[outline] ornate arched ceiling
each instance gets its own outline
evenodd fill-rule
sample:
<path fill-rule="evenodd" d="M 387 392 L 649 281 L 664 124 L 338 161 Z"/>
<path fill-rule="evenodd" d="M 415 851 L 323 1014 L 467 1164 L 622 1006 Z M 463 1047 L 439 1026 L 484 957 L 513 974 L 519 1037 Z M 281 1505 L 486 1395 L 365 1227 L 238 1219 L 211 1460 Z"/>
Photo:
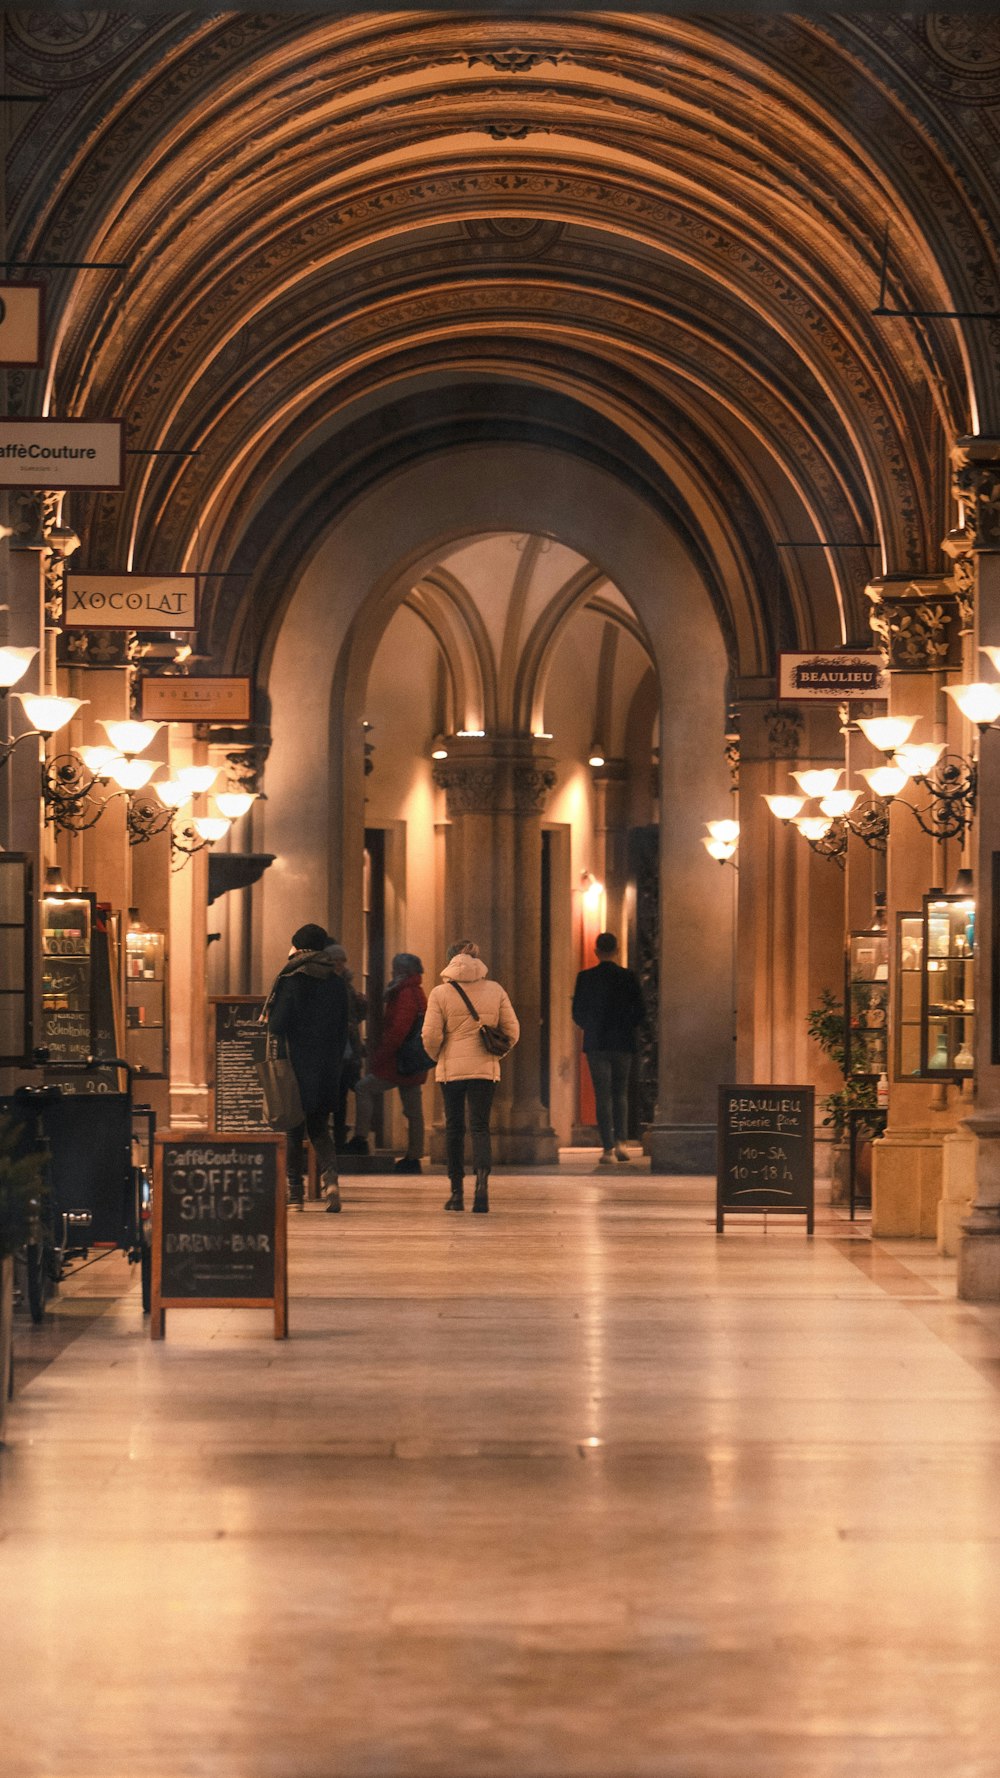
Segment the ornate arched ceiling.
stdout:
<path fill-rule="evenodd" d="M 41 13 L 5 13 L 7 84 L 40 97 L 12 146 L 8 202 L 12 258 L 124 262 L 128 273 L 52 272 L 50 310 L 57 345 L 47 375 L 11 378 L 15 409 L 125 416 L 132 455 L 125 494 L 91 498 L 73 514 L 93 566 L 202 566 L 250 577 L 210 583 L 206 636 L 214 651 L 260 634 L 322 527 L 356 490 L 416 454 L 458 449 L 464 426 L 552 429 L 563 448 L 600 453 L 671 516 L 709 585 L 736 671 L 766 672 L 781 641 L 830 643 L 864 634 L 861 589 L 871 570 L 933 572 L 948 521 L 946 455 L 954 436 L 1000 424 L 995 327 L 986 321 L 876 317 L 883 233 L 890 226 L 886 303 L 905 310 L 998 308 L 996 155 L 1000 98 L 1000 29 L 990 18 L 691 18 L 588 13 L 529 19 L 448 13 L 133 18 L 82 12 L 60 31 Z"/>

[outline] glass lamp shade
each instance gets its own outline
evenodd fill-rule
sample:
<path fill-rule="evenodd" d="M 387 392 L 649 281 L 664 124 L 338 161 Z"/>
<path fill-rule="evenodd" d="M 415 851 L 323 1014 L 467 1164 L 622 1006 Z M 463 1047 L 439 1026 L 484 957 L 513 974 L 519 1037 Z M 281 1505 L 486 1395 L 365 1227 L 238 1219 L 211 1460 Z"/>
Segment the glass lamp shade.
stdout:
<path fill-rule="evenodd" d="M 142 752 L 150 743 L 163 725 L 157 721 L 102 720 L 102 724 L 113 747 L 120 753 L 127 756 L 132 756 Z"/>
<path fill-rule="evenodd" d="M 145 787 L 162 762 L 154 760 L 118 757 L 107 765 L 107 774 L 121 789 L 131 791 Z"/>
<path fill-rule="evenodd" d="M 734 855 L 736 848 L 736 840 L 719 837 L 703 837 L 702 842 L 711 857 L 720 862 L 728 861 Z"/>
<path fill-rule="evenodd" d="M 990 726 L 1000 717 L 1000 682 L 974 682 L 967 684 L 945 687 L 946 694 L 952 697 L 965 717 L 982 728 Z"/>
<path fill-rule="evenodd" d="M 83 744 L 74 749 L 86 768 L 97 778 L 107 778 L 110 774 L 109 767 L 123 757 L 111 746 Z"/>
<path fill-rule="evenodd" d="M 899 795 L 909 780 L 910 773 L 902 766 L 889 765 L 874 768 L 864 769 L 861 773 L 877 796 L 890 799 Z"/>
<path fill-rule="evenodd" d="M 219 813 L 229 821 L 233 821 L 246 814 L 256 799 L 255 793 L 245 792 L 224 792 L 215 795 L 213 801 Z"/>
<path fill-rule="evenodd" d="M 810 769 L 793 772 L 791 775 L 800 786 L 806 797 L 819 797 L 828 795 L 836 789 L 843 772 L 842 769 Z"/>
<path fill-rule="evenodd" d="M 740 833 L 740 823 L 736 820 L 727 818 L 705 822 L 706 827 L 710 836 L 715 839 L 734 844 L 738 841 Z"/>
<path fill-rule="evenodd" d="M 193 827 L 200 838 L 208 843 L 212 843 L 222 838 L 228 832 L 231 825 L 230 820 L 224 817 L 200 817 L 193 818 Z"/>
<path fill-rule="evenodd" d="M 927 742 L 925 743 L 908 743 L 896 749 L 892 763 L 897 764 L 911 776 L 916 778 L 929 776 L 945 751 L 945 742 Z"/>
<path fill-rule="evenodd" d="M 858 719 L 857 726 L 876 749 L 885 753 L 892 753 L 908 742 L 912 730 L 918 721 L 918 717 L 894 716 L 883 716 L 874 718 Z"/>
<path fill-rule="evenodd" d="M 23 677 L 32 661 L 39 652 L 37 647 L 21 647 L 5 646 L 0 648 L 0 689 L 6 690 L 17 684 Z"/>
<path fill-rule="evenodd" d="M 51 736 L 70 722 L 84 702 L 89 701 L 68 697 L 39 695 L 19 692 L 18 696 L 32 727 L 45 737 Z"/>
<path fill-rule="evenodd" d="M 208 791 L 214 783 L 220 768 L 207 765 L 190 765 L 179 768 L 176 773 L 176 779 L 188 787 L 192 795 Z"/>
<path fill-rule="evenodd" d="M 590 751 L 588 758 L 588 764 L 593 768 L 599 768 L 605 765 L 605 755 L 601 749 L 597 747 L 593 747 Z"/>
<path fill-rule="evenodd" d="M 800 816 L 795 821 L 796 826 L 805 839 L 812 841 L 822 840 L 830 831 L 832 824 L 832 819 L 828 817 Z"/>
<path fill-rule="evenodd" d="M 981 645 L 980 652 L 984 653 L 989 659 L 996 670 L 1000 673 L 1000 647 L 988 645 Z"/>
<path fill-rule="evenodd" d="M 764 794 L 764 799 L 773 814 L 784 823 L 794 820 L 801 812 L 807 800 L 806 796 L 789 794 Z"/>
<path fill-rule="evenodd" d="M 152 785 L 151 787 L 165 806 L 175 809 L 179 809 L 191 800 L 193 793 L 190 788 L 175 779 L 169 779 Z"/>
<path fill-rule="evenodd" d="M 820 801 L 820 810 L 823 815 L 833 818 L 840 818 L 845 817 L 851 813 L 862 794 L 860 790 L 839 789 L 832 792 Z"/>

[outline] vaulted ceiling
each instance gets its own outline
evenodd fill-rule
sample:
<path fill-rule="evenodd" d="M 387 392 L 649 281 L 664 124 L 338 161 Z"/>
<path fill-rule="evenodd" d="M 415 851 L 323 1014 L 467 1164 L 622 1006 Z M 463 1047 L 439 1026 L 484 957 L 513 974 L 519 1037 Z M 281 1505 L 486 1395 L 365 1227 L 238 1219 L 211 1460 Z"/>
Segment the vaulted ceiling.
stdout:
<path fill-rule="evenodd" d="M 12 109 L 8 251 L 12 259 L 121 266 L 46 272 L 55 348 L 47 372 L 10 377 L 11 410 L 125 417 L 131 454 L 125 493 L 77 498 L 89 566 L 209 569 L 205 644 L 218 651 L 249 599 L 263 609 L 348 501 L 404 464 L 491 438 L 558 444 L 626 479 L 676 527 L 711 590 L 736 671 L 768 672 L 776 645 L 861 639 L 865 582 L 874 572 L 933 573 L 948 520 L 947 452 L 956 435 L 1000 426 L 996 323 L 925 312 L 1000 309 L 996 161 L 1000 114 L 1000 24 L 986 17 L 664 17 L 589 13 L 521 18 L 438 12 L 339 16 L 56 14 L 4 13 L 8 86 L 38 100 Z"/>

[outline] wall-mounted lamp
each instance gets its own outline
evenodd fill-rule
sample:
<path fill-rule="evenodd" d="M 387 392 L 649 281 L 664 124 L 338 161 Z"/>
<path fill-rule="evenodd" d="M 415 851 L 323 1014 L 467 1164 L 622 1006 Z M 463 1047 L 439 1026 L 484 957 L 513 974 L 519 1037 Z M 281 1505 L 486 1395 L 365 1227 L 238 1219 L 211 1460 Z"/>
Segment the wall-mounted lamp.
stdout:
<path fill-rule="evenodd" d="M 589 750 L 588 763 L 592 768 L 599 768 L 604 766 L 606 762 L 605 752 L 603 747 L 597 742 L 593 742 Z"/>
<path fill-rule="evenodd" d="M 0 694 L 4 693 L 21 681 L 38 652 L 38 647 L 25 647 L 3 646 L 0 650 Z"/>
<path fill-rule="evenodd" d="M 584 900 L 591 908 L 597 904 L 604 893 L 604 884 L 593 876 L 589 870 L 585 869 L 581 873 L 581 887 Z"/>
<path fill-rule="evenodd" d="M 430 757 L 434 760 L 438 761 L 447 759 L 448 755 L 448 749 L 445 738 L 442 734 L 437 734 L 433 739 L 431 745 Z"/>
<path fill-rule="evenodd" d="M 707 829 L 707 837 L 703 837 L 702 842 L 711 857 L 720 863 L 731 863 L 737 869 L 734 856 L 737 850 L 740 836 L 740 822 L 733 819 L 720 819 L 704 823 Z"/>
<path fill-rule="evenodd" d="M 0 744 L 0 764 L 4 764 L 22 741 L 33 738 L 47 741 L 59 730 L 70 722 L 85 700 L 71 698 L 15 692 L 32 726 L 13 738 Z"/>

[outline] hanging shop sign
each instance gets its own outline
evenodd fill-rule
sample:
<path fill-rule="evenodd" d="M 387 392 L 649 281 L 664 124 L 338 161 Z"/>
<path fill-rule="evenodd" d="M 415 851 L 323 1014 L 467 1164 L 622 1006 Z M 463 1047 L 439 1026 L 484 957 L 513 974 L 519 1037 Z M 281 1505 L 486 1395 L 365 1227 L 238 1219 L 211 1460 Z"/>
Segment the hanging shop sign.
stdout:
<path fill-rule="evenodd" d="M 43 285 L 30 283 L 14 284 L 0 282 L 0 367 L 37 366 L 42 363 L 43 343 Z"/>
<path fill-rule="evenodd" d="M 151 1338 L 163 1339 L 166 1309 L 189 1307 L 267 1308 L 273 1310 L 275 1339 L 287 1336 L 287 1273 L 284 1138 L 269 1133 L 250 1136 L 195 1131 L 182 1136 L 162 1135 L 155 1139 L 154 1210 L 152 1269 Z"/>
<path fill-rule="evenodd" d="M 197 626 L 197 577 L 193 575 L 149 576 L 134 574 L 92 574 L 71 571 L 66 574 L 63 622 L 67 627 L 171 631 L 194 630 Z"/>
<path fill-rule="evenodd" d="M 800 701 L 824 701 L 839 702 L 851 699 L 884 700 L 888 698 L 888 673 L 885 658 L 878 650 L 847 653 L 782 653 L 779 658 L 779 697 Z"/>
<path fill-rule="evenodd" d="M 0 419 L 0 487 L 22 487 L 56 489 L 77 488 L 120 488 L 123 483 L 123 430 L 121 421 L 96 422 L 74 419 L 33 418 L 29 419 Z"/>
<path fill-rule="evenodd" d="M 725 1215 L 768 1214 L 805 1214 L 808 1235 L 814 1233 L 814 1088 L 805 1086 L 746 1085 L 719 1087 L 717 1191 L 716 1231 L 723 1234 Z"/>
<path fill-rule="evenodd" d="M 250 717 L 250 680 L 244 677 L 188 677 L 151 675 L 140 680 L 141 713 L 143 718 L 183 722 L 247 722 Z"/>

